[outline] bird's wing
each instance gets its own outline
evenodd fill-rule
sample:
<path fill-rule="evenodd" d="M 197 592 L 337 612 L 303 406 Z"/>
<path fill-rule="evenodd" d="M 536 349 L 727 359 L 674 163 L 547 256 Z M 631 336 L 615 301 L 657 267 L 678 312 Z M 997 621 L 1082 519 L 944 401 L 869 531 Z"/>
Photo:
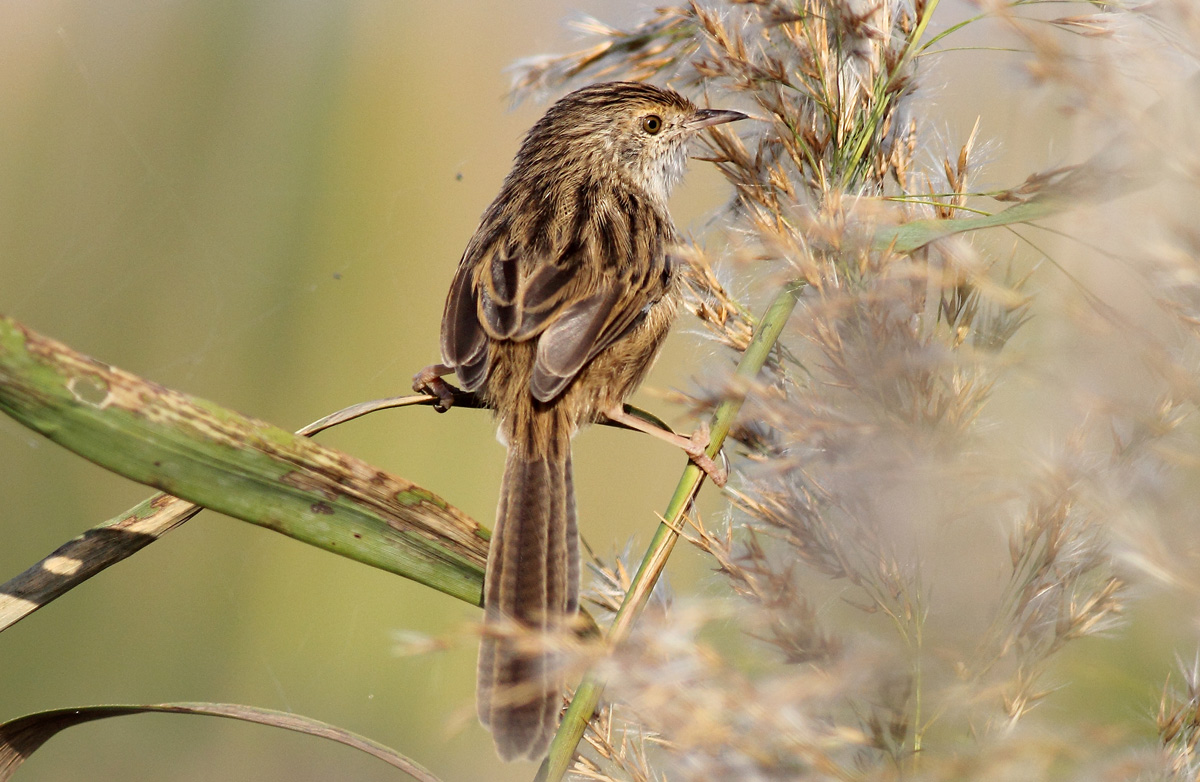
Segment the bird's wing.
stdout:
<path fill-rule="evenodd" d="M 547 401 L 554 398 L 566 388 L 588 361 L 631 331 L 644 317 L 650 307 L 667 292 L 667 275 L 654 275 L 654 280 L 646 280 L 642 274 L 635 280 L 629 274 L 605 273 L 592 285 L 584 287 L 574 296 L 562 296 L 562 302 L 547 319 L 536 318 L 540 333 L 531 383 L 531 391 L 536 400 Z"/>
<path fill-rule="evenodd" d="M 467 391 L 475 391 L 481 386 L 487 374 L 488 358 L 487 346 L 488 338 L 480 319 L 480 297 L 473 269 L 465 253 L 452 281 L 443 314 L 441 337 L 442 356 L 446 365 L 453 368 L 460 382 Z"/>
<path fill-rule="evenodd" d="M 560 394 L 590 359 L 634 328 L 645 315 L 646 311 L 667 292 L 670 282 L 670 261 L 660 247 L 620 248 L 625 257 L 616 262 L 618 253 L 606 253 L 613 262 L 596 263 L 596 247 L 569 246 L 555 258 L 538 257 L 511 245 L 493 244 L 481 247 L 469 246 L 451 287 L 443 320 L 442 343 L 444 361 L 451 365 L 467 390 L 479 388 L 487 374 L 488 340 L 538 341 L 530 392 L 540 401 L 548 401 Z"/>

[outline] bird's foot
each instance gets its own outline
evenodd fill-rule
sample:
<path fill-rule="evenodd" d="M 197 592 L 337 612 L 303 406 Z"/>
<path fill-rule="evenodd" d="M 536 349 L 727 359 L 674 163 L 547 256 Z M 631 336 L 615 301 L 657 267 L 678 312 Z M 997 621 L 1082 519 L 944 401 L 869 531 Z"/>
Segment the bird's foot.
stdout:
<path fill-rule="evenodd" d="M 444 413 L 452 407 L 455 393 L 458 389 L 443 379 L 444 375 L 451 374 L 453 369 L 443 364 L 436 364 L 425 367 L 413 376 L 413 388 L 415 392 L 428 394 L 437 398 L 434 407 L 439 413 Z"/>
<path fill-rule="evenodd" d="M 684 451 L 695 464 L 708 475 L 711 480 L 719 487 L 725 487 L 728 477 L 728 471 L 716 463 L 706 452 L 711 442 L 710 429 L 707 422 L 702 422 L 681 445 Z"/>

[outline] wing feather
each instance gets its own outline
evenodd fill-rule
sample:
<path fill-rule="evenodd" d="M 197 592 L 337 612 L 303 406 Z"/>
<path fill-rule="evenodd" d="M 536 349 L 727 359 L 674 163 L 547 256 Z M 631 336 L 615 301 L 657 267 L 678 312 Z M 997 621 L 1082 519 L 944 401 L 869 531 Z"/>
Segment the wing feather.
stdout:
<path fill-rule="evenodd" d="M 491 253 L 488 262 L 488 275 L 480 299 L 483 321 L 489 331 L 489 335 L 496 339 L 505 339 L 513 337 L 522 320 L 518 302 L 521 287 L 520 282 L 519 258 L 515 248 L 509 246 Z"/>
<path fill-rule="evenodd" d="M 594 355 L 594 349 L 601 339 L 619 297 L 618 289 L 608 288 L 581 299 L 566 307 L 540 335 L 531 382 L 531 392 L 536 399 L 545 402 L 554 398 L 573 380 L 588 359 Z"/>
<path fill-rule="evenodd" d="M 442 329 L 442 353 L 444 362 L 453 368 L 467 391 L 474 391 L 481 385 L 487 369 L 487 336 L 479 320 L 477 302 L 477 294 L 470 269 L 467 265 L 461 263 L 451 284 L 443 316 Z"/>
<path fill-rule="evenodd" d="M 670 263 L 661 242 L 624 247 L 594 247 L 583 241 L 570 242 L 552 257 L 534 242 L 500 244 L 500 231 L 481 229 L 463 259 L 452 284 L 443 319 L 443 360 L 454 369 L 465 389 L 475 391 L 485 382 L 489 367 L 489 341 L 538 341 L 529 392 L 544 403 L 561 394 L 591 359 L 635 328 L 652 305 L 665 295 L 670 285 Z M 600 251 L 602 263 L 586 255 Z M 636 219 L 630 220 L 629 231 L 636 229 Z M 628 257 L 641 251 L 650 257 Z M 609 233 L 623 228 L 609 225 Z"/>

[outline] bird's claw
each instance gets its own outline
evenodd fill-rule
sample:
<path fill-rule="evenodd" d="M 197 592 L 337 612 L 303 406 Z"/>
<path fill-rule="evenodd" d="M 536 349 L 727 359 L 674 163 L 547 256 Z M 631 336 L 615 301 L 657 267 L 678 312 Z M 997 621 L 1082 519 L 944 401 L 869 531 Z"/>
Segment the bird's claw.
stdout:
<path fill-rule="evenodd" d="M 442 376 L 452 371 L 444 365 L 436 364 L 424 368 L 413 376 L 413 389 L 418 393 L 424 393 L 436 397 L 437 401 L 433 405 L 435 410 L 440 413 L 447 412 L 453 405 L 456 388 L 444 380 Z"/>
<path fill-rule="evenodd" d="M 728 470 L 718 465 L 713 459 L 707 455 L 706 451 L 711 441 L 710 430 L 707 422 L 701 422 L 688 439 L 688 445 L 684 446 L 684 450 L 692 461 L 709 476 L 713 483 L 719 487 L 723 487 L 727 484 Z"/>

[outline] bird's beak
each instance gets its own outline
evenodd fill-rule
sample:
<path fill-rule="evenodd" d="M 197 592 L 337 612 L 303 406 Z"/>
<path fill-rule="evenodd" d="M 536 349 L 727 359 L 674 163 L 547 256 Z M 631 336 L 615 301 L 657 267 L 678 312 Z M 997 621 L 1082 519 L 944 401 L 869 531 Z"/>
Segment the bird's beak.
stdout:
<path fill-rule="evenodd" d="M 684 122 L 685 127 L 693 130 L 745 119 L 749 116 L 737 111 L 713 109 L 700 109 Z"/>

